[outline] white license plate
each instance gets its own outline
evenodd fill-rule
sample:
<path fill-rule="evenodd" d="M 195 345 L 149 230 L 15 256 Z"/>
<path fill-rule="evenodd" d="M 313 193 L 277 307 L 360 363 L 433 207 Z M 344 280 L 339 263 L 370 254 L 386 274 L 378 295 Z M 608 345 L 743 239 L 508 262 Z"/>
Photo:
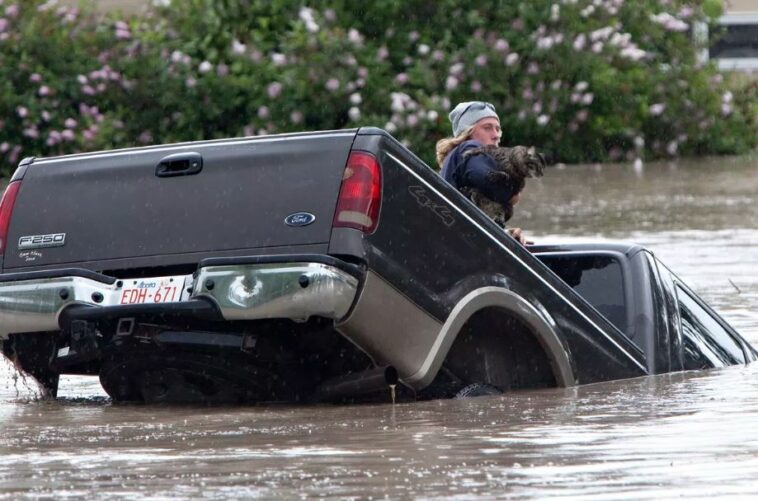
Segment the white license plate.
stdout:
<path fill-rule="evenodd" d="M 181 275 L 173 276 L 123 280 L 119 303 L 124 305 L 133 304 L 152 304 L 178 302 L 183 301 L 185 276 Z"/>

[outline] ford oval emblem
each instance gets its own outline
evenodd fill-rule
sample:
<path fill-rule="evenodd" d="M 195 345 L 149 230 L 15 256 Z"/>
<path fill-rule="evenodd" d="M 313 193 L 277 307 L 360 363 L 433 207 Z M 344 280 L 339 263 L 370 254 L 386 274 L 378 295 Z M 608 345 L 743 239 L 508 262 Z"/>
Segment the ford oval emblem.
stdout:
<path fill-rule="evenodd" d="M 284 221 L 288 226 L 299 227 L 306 226 L 314 222 L 316 218 L 313 214 L 306 212 L 297 212 L 286 217 Z"/>

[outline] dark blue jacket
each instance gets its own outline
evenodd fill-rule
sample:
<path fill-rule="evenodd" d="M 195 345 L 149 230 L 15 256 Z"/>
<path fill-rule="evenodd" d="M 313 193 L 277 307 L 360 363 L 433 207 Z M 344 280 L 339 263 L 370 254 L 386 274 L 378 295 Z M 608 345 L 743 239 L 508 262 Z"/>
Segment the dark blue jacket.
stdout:
<path fill-rule="evenodd" d="M 474 155 L 464 158 L 464 153 L 468 150 L 484 146 L 479 141 L 469 140 L 462 143 L 452 150 L 445 159 L 440 174 L 448 182 L 459 189 L 466 187 L 477 189 L 480 193 L 491 200 L 506 203 L 514 196 L 510 189 L 500 186 L 496 186 L 487 180 L 487 173 L 496 169 L 495 161 L 490 156 L 482 154 Z"/>

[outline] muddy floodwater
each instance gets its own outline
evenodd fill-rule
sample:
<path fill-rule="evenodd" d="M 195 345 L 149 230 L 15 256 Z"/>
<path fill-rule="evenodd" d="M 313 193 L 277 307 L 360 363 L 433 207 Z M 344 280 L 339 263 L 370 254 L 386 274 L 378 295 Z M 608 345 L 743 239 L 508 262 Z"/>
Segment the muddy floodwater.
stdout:
<path fill-rule="evenodd" d="M 0 499 L 222 499 L 331 497 L 353 499 L 375 498 L 458 499 L 665 499 L 750 498 L 758 496 L 758 364 L 703 372 L 656 376 L 572 388 L 522 392 L 501 396 L 395 405 L 226 407 L 220 408 L 112 405 L 93 378 L 63 378 L 58 401 L 37 401 L 35 387 L 4 362 L 0 364 Z M 572 239 L 626 239 L 647 245 L 756 347 L 758 340 L 758 158 L 743 158 L 653 163 L 636 170 L 630 165 L 580 166 L 550 169 L 542 180 L 531 180 L 513 221 L 538 242 Z"/>

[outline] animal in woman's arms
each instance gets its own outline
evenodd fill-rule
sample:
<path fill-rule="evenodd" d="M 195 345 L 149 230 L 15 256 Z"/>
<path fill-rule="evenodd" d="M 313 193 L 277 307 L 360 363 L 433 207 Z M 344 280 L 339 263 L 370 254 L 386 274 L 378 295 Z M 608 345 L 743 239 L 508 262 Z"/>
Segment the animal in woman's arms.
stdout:
<path fill-rule="evenodd" d="M 476 155 L 486 155 L 494 161 L 494 167 L 486 174 L 486 182 L 497 188 L 489 192 L 509 193 L 510 197 L 506 200 L 493 200 L 484 195 L 480 189 L 468 186 L 461 188 L 462 192 L 476 205 L 499 225 L 505 228 L 505 223 L 512 217 L 514 205 L 518 202 L 519 197 L 525 186 L 526 178 L 542 176 L 546 163 L 544 157 L 533 147 L 520 146 L 510 147 L 484 146 L 465 151 L 464 158 L 469 158 Z"/>

